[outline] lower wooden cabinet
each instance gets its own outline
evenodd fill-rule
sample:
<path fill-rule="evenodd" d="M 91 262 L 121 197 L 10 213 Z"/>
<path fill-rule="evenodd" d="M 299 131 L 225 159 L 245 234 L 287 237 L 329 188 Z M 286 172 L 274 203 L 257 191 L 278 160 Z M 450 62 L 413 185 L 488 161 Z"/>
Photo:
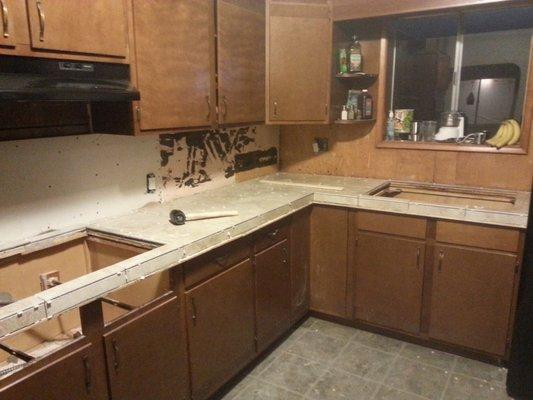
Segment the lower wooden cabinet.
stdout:
<path fill-rule="evenodd" d="M 173 296 L 167 300 L 129 320 L 104 335 L 104 341 L 111 399 L 141 400 L 146 399 L 171 400 L 184 400 L 189 398 L 189 376 L 184 327 L 180 318 L 179 301 L 177 297 Z"/>
<path fill-rule="evenodd" d="M 291 309 L 290 282 L 290 270 L 288 248 L 288 241 L 284 240 L 271 247 L 266 249 L 255 255 L 256 325 L 257 349 L 259 353 L 265 349 L 288 329 L 290 325 Z"/>
<path fill-rule="evenodd" d="M 356 238 L 355 273 L 355 318 L 361 320 L 386 327 L 412 333 L 419 333 L 421 316 L 425 242 L 378 234 L 364 233 L 359 233 Z"/>
<path fill-rule="evenodd" d="M 515 281 L 516 256 L 512 254 L 443 245 L 437 245 L 434 254 L 433 278 L 429 332 L 431 338 L 502 356 L 506 351 L 510 317 Z"/>
<path fill-rule="evenodd" d="M 67 399 L 86 400 L 104 400 L 108 398 L 104 382 L 100 382 L 95 379 L 96 375 L 94 369 L 95 364 L 93 357 L 93 345 L 87 344 L 72 350 L 77 345 L 69 345 L 65 355 L 52 361 L 47 357 L 36 362 L 32 371 L 24 375 L 21 379 L 15 380 L 0 389 L 0 399 L 5 400 L 25 400 L 30 399 L 41 400 L 63 400 Z"/>
<path fill-rule="evenodd" d="M 196 400 L 208 398 L 225 383 L 230 379 L 255 356 L 253 267 L 250 259 L 245 260 L 186 292 L 187 314 L 187 322 L 191 376 L 192 398 Z"/>
<path fill-rule="evenodd" d="M 291 299 L 291 319 L 294 324 L 305 316 L 309 310 L 309 305 L 310 293 L 309 289 L 310 247 L 310 216 L 311 208 L 306 208 L 292 216 L 290 230 L 290 261 Z"/>

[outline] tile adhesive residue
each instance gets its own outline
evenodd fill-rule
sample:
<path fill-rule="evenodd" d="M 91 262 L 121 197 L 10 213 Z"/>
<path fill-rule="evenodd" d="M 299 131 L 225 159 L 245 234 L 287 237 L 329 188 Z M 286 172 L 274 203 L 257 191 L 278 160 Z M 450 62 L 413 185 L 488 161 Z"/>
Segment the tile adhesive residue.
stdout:
<path fill-rule="evenodd" d="M 229 183 L 227 179 L 232 179 L 236 173 L 260 167 L 278 164 L 278 137 L 274 134 L 268 134 L 269 127 L 252 126 L 225 129 L 167 135 L 160 135 L 162 181 L 165 195 L 167 199 L 196 191 L 205 189 L 205 186 L 214 187 Z M 185 193 L 181 189 L 188 189 Z"/>

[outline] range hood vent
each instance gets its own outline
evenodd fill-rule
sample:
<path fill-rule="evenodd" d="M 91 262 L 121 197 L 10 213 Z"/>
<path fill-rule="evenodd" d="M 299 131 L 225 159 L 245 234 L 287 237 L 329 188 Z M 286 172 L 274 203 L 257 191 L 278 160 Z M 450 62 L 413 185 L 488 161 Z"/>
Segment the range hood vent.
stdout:
<path fill-rule="evenodd" d="M 35 102 L 45 101 L 110 102 L 127 102 L 140 99 L 139 91 L 131 85 L 128 65 L 71 61 L 64 61 L 34 58 L 5 56 L 0 58 L 0 101 Z"/>

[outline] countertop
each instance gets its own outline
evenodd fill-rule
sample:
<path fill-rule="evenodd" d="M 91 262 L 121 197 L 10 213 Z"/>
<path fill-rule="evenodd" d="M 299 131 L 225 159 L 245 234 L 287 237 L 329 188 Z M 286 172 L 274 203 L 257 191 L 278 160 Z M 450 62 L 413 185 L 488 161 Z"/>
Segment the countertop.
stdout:
<path fill-rule="evenodd" d="M 14 243 L 0 242 L 0 257 L 18 252 L 22 253 L 90 231 L 153 243 L 154 249 L 21 300 L 0 309 L 0 338 L 8 336 L 42 321 L 83 305 L 108 293 L 181 263 L 238 238 L 247 235 L 312 204 L 322 204 L 471 222 L 519 228 L 526 228 L 530 197 L 530 192 L 515 192 L 516 201 L 511 210 L 504 212 L 481 208 L 470 208 L 438 205 L 397 199 L 369 196 L 368 192 L 388 181 L 375 179 L 280 173 L 245 182 L 232 184 L 161 204 L 153 203 L 118 217 L 102 219 L 85 227 L 75 227 L 59 232 L 54 232 Z M 235 210 L 239 212 L 238 216 L 188 222 L 181 226 L 173 226 L 167 221 L 171 209 L 180 209 L 186 212 L 218 210 Z"/>

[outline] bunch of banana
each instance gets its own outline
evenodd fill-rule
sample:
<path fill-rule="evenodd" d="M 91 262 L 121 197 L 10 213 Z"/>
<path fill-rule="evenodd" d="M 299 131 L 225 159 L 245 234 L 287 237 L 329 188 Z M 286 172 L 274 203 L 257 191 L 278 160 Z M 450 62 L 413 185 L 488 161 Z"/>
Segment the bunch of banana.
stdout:
<path fill-rule="evenodd" d="M 510 120 L 503 121 L 499 129 L 495 135 L 490 139 L 485 142 L 490 145 L 499 149 L 505 146 L 509 146 L 518 143 L 521 135 L 521 128 L 517 121 L 513 119 L 508 119 Z"/>

